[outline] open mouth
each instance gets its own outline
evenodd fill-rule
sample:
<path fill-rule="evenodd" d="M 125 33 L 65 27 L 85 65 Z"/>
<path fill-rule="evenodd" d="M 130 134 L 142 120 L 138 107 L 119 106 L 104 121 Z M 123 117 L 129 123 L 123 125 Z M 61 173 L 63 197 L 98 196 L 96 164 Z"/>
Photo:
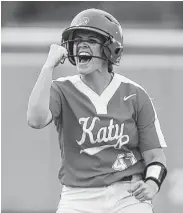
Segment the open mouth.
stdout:
<path fill-rule="evenodd" d="M 86 52 L 80 52 L 78 58 L 79 63 L 85 64 L 89 62 L 92 58 L 92 55 L 90 53 Z"/>

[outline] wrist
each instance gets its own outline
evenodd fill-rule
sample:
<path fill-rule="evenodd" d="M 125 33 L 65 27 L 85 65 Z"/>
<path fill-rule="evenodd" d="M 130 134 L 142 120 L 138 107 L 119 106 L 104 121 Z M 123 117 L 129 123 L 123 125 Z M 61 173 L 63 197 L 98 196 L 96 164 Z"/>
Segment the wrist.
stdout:
<path fill-rule="evenodd" d="M 46 61 L 44 65 L 42 66 L 45 68 L 50 69 L 54 69 L 55 67 L 53 64 L 47 61 Z"/>
<path fill-rule="evenodd" d="M 147 179 L 149 180 L 145 181 L 146 185 L 147 183 L 154 191 L 156 195 L 159 191 L 159 187 L 158 184 L 154 181 L 150 179 Z"/>
<path fill-rule="evenodd" d="M 146 182 L 151 180 L 152 181 L 158 186 L 158 191 L 159 191 L 162 184 L 167 174 L 167 170 L 166 168 L 162 163 L 158 162 L 153 162 L 149 163 L 145 168 L 144 173 L 144 181 Z"/>

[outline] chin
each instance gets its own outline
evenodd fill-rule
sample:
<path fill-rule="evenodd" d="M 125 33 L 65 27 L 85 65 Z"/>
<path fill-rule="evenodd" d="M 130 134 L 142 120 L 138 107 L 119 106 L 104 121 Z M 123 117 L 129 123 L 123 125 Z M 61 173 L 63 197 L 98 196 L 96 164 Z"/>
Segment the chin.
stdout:
<path fill-rule="evenodd" d="M 77 68 L 78 73 L 82 75 L 86 75 L 91 73 L 94 71 L 90 68 L 89 70 L 89 68 L 83 69 L 85 68 L 81 69 L 83 68 Z"/>

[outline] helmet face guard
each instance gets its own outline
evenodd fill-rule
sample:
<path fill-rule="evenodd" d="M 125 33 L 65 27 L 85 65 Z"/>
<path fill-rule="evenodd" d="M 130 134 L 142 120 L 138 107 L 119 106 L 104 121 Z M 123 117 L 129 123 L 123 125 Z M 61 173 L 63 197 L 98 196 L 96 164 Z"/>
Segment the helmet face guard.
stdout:
<path fill-rule="evenodd" d="M 101 10 L 93 9 L 89 9 L 83 11 L 76 16 L 73 20 L 70 27 L 64 30 L 62 34 L 62 44 L 68 51 L 68 57 L 70 62 L 74 65 L 76 65 L 75 58 L 73 57 L 78 57 L 78 55 L 73 56 L 73 45 L 76 40 L 74 40 L 74 32 L 77 30 L 85 30 L 95 32 L 101 35 L 106 38 L 105 44 L 101 44 L 101 49 L 104 56 L 100 58 L 104 60 L 108 60 L 110 64 L 120 65 L 119 64 L 123 50 L 123 39 L 121 26 L 115 18 L 109 14 Z M 93 56 L 91 56 L 95 58 L 99 58 L 101 57 Z"/>
<path fill-rule="evenodd" d="M 74 43 L 78 43 L 83 42 L 94 43 L 89 41 L 91 40 L 90 39 L 84 40 L 86 39 L 76 39 L 78 40 L 72 39 L 74 40 L 69 40 L 65 42 L 64 41 L 61 45 L 65 47 L 67 50 L 69 54 L 68 55 L 69 61 L 74 65 L 76 65 L 75 58 L 75 57 L 79 57 L 79 55 L 75 54 L 77 55 L 74 55 L 73 50 Z M 101 45 L 101 52 L 104 54 L 103 49 L 104 51 L 105 47 L 104 44 L 100 43 L 96 41 L 94 42 L 98 44 Z M 104 57 L 101 57 L 92 55 L 92 56 L 89 57 L 97 58 L 108 61 L 108 60 L 105 56 L 105 54 Z"/>

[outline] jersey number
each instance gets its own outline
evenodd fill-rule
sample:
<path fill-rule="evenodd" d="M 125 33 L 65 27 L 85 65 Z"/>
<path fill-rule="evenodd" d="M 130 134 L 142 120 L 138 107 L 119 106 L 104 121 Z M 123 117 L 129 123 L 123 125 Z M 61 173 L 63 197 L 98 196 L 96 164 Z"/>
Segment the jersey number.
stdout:
<path fill-rule="evenodd" d="M 134 165 L 137 161 L 137 160 L 132 152 L 128 152 L 130 153 L 126 153 L 118 154 L 117 158 L 112 167 L 114 170 L 121 171 L 126 169 L 132 165 Z"/>

